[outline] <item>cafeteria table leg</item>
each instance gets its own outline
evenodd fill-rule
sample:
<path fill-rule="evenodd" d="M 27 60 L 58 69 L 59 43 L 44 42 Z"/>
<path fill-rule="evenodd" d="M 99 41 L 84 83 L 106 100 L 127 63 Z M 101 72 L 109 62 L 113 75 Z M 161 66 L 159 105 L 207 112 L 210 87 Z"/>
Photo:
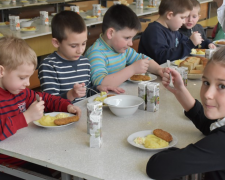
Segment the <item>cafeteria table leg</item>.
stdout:
<path fill-rule="evenodd" d="M 61 172 L 61 180 L 71 180 L 71 175 Z"/>

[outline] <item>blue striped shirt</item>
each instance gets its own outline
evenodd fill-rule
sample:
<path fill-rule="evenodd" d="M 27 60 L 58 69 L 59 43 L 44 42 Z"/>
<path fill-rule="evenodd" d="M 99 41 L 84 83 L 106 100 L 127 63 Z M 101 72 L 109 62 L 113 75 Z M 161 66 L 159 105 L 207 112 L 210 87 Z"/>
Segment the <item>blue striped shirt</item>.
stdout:
<path fill-rule="evenodd" d="M 105 76 L 115 73 L 125 68 L 125 67 L 130 65 L 136 61 L 142 59 L 142 54 L 137 53 L 133 48 L 129 48 L 123 53 L 119 53 L 117 52 L 104 41 L 101 35 L 100 36 L 93 45 L 89 48 L 85 54 L 85 56 L 89 59 L 91 66 L 91 75 L 92 73 L 91 79 L 93 84 L 97 85 L 101 84 L 101 83 Z M 147 56 L 144 57 L 147 58 Z"/>
<path fill-rule="evenodd" d="M 54 52 L 44 59 L 41 63 L 39 67 L 39 71 L 38 72 L 42 91 L 47 92 L 51 94 L 60 96 L 66 99 L 67 97 L 67 92 L 71 89 L 72 89 L 75 83 L 85 83 L 85 87 L 93 89 L 92 84 L 90 78 L 90 65 L 89 61 L 86 57 L 82 56 L 77 60 L 73 61 L 64 59 L 57 54 L 57 52 Z M 73 103 L 77 102 L 87 97 L 88 96 L 83 97 L 74 99 Z M 87 95 L 91 93 L 87 92 Z"/>

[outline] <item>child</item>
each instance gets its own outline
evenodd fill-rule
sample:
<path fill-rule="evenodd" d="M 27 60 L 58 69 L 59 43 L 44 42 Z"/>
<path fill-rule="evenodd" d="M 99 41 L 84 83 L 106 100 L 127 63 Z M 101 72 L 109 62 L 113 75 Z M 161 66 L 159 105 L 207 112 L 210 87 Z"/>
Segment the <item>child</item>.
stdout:
<path fill-rule="evenodd" d="M 47 93 L 35 92 L 25 87 L 29 85 L 29 78 L 33 73 L 37 65 L 37 58 L 35 52 L 28 46 L 24 40 L 13 37 L 4 37 L 0 39 L 0 104 L 1 102 L 0 110 L 0 122 L 1 126 L 0 131 L 0 141 L 4 140 L 15 134 L 18 130 L 28 126 L 28 123 L 39 119 L 43 116 L 43 112 L 50 112 L 54 111 L 74 113 L 80 116 L 82 111 L 77 107 L 71 104 L 71 102 L 60 97 L 54 96 Z M 9 157 L 5 155 L 0 154 L 0 164 L 5 163 L 15 165 L 22 165 L 26 164 L 24 161 Z M 5 179 L 2 177 L 9 176 L 3 173 L 0 173 L 1 179 Z M 36 94 L 40 95 L 40 100 L 38 103 L 36 99 Z"/>
<path fill-rule="evenodd" d="M 196 47 L 194 48 L 209 49 L 207 48 L 215 49 L 216 47 L 211 41 L 207 39 L 205 32 L 203 28 L 200 24 L 197 24 L 198 21 L 200 16 L 200 3 L 196 0 L 191 0 L 191 1 L 193 5 L 193 9 L 190 13 L 188 17 L 185 19 L 185 23 L 184 24 L 179 30 L 179 32 L 187 36 L 188 37 L 190 37 L 193 32 L 199 32 L 201 34 L 202 38 L 205 41 L 202 41 L 201 45 L 199 45 Z"/>
<path fill-rule="evenodd" d="M 185 57 L 191 53 L 191 49 L 200 44 L 201 44 L 202 40 L 200 33 L 194 32 L 189 38 L 181 34 L 178 30 L 182 25 L 185 21 L 185 18 L 189 16 L 191 9 L 192 11 L 193 6 L 190 0 L 162 0 L 159 7 L 159 18 L 155 21 L 149 24 L 148 26 L 142 34 L 139 45 L 138 52 L 145 54 L 151 57 L 160 64 L 164 63 L 168 60 L 176 60 Z"/>
<path fill-rule="evenodd" d="M 147 174 L 154 179 L 171 179 L 186 175 L 198 173 L 205 173 L 205 180 L 220 180 L 225 179 L 225 165 L 224 161 L 225 157 L 225 145 L 224 141 L 225 137 L 225 46 L 216 51 L 212 58 L 205 67 L 202 78 L 202 85 L 200 95 L 202 104 L 193 98 L 184 85 L 181 77 L 178 72 L 172 69 L 165 69 L 162 81 L 163 85 L 170 91 L 172 92 L 183 107 L 185 111 L 185 114 L 206 137 L 197 142 L 182 149 L 176 148 L 171 148 L 165 151 L 153 155 L 148 162 L 147 167 Z M 174 87 L 173 89 L 169 85 L 169 74 L 171 71 Z"/>
<path fill-rule="evenodd" d="M 134 12 L 128 7 L 124 5 L 114 5 L 109 8 L 104 16 L 103 20 L 102 29 L 102 33 L 96 41 L 87 51 L 85 55 L 89 58 L 91 65 L 92 82 L 96 85 L 111 85 L 116 87 L 120 85 L 134 74 L 144 73 L 148 70 L 150 72 L 155 74 L 162 75 L 162 69 L 157 63 L 146 56 L 142 57 L 142 54 L 139 54 L 133 49 L 129 47 L 132 46 L 132 40 L 141 27 L 140 22 L 138 18 Z"/>
<path fill-rule="evenodd" d="M 99 90 L 100 91 L 114 90 L 116 93 L 124 92 L 124 90 L 120 88 L 116 88 L 99 86 L 97 88 L 92 86 L 90 78 L 90 65 L 89 60 L 82 55 L 85 50 L 87 39 L 87 29 L 85 24 L 81 16 L 76 13 L 72 11 L 61 11 L 60 13 L 56 14 L 52 20 L 51 27 L 52 25 L 52 43 L 55 48 L 57 48 L 57 52 L 52 53 L 41 62 L 39 69 L 39 78 L 41 83 L 41 87 L 43 91 L 54 95 L 58 95 L 66 99 L 70 100 L 74 103 L 86 98 L 86 94 L 89 95 L 94 93 Z"/>

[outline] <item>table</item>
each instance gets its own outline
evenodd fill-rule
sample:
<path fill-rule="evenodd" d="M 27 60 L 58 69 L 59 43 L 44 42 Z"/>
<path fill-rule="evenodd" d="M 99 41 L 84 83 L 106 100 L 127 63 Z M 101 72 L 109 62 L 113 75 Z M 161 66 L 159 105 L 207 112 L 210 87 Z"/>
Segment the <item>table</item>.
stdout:
<path fill-rule="evenodd" d="M 150 112 L 139 110 L 131 117 L 119 118 L 112 114 L 108 107 L 104 107 L 103 114 L 103 143 L 101 148 L 89 148 L 89 136 L 87 133 L 87 120 L 86 109 L 87 99 L 77 103 L 82 110 L 82 116 L 80 120 L 74 124 L 60 129 L 52 129 L 42 128 L 30 123 L 29 127 L 21 129 L 13 136 L 5 140 L 0 143 L 0 153 L 15 157 L 60 171 L 64 173 L 90 180 L 135 180 L 139 179 L 144 180 L 150 180 L 145 172 L 146 164 L 148 160 L 155 152 L 142 150 L 132 146 L 127 141 L 127 137 L 131 134 L 138 131 L 160 128 L 172 133 L 179 139 L 176 147 L 182 148 L 191 143 L 194 143 L 204 137 L 200 131 L 196 129 L 192 122 L 183 115 L 183 109 L 172 94 L 160 84 L 160 107 L 158 112 Z M 200 80 L 188 80 L 188 89 L 194 98 L 200 99 L 199 95 L 201 82 Z M 126 91 L 126 94 L 137 95 L 137 84 L 126 82 L 121 85 Z M 161 78 L 158 77 L 157 82 L 161 82 Z"/>

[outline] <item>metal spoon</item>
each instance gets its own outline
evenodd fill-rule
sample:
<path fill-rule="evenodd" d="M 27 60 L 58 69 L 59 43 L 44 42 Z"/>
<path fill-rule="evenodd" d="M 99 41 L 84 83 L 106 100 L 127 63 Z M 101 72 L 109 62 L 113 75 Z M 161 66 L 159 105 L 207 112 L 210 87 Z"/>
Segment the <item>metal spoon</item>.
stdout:
<path fill-rule="evenodd" d="M 40 102 L 40 97 L 37 93 L 36 95 L 36 98 L 37 102 Z"/>

